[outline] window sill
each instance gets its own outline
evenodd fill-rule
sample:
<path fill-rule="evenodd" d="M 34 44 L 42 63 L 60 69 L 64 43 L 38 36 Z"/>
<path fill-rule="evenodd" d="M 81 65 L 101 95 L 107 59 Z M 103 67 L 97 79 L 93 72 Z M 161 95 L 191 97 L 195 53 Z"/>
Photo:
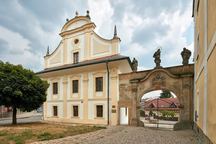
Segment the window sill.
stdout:
<path fill-rule="evenodd" d="M 93 119 L 104 120 L 104 117 L 96 117 Z"/>
<path fill-rule="evenodd" d="M 75 119 L 80 119 L 80 117 L 78 116 L 73 116 L 70 118 Z"/>

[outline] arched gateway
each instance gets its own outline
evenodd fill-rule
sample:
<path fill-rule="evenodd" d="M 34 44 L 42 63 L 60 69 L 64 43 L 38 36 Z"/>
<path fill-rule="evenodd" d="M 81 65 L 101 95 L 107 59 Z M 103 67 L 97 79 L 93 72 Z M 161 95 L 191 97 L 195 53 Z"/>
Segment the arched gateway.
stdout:
<path fill-rule="evenodd" d="M 128 124 L 138 126 L 143 124 L 139 121 L 140 115 L 140 101 L 143 95 L 151 91 L 165 89 L 174 92 L 179 100 L 180 104 L 179 108 L 180 108 L 179 122 L 174 126 L 174 129 L 178 129 L 182 128 L 189 127 L 193 119 L 193 86 L 194 64 L 184 64 L 180 66 L 175 66 L 171 67 L 163 68 L 157 63 L 155 68 L 150 70 L 134 72 L 125 74 L 121 74 L 119 77 L 120 91 L 120 96 L 118 106 L 119 104 L 120 115 L 121 113 L 121 108 L 127 108 L 129 112 L 128 113 Z M 119 124 L 120 122 L 121 116 L 119 116 Z"/>

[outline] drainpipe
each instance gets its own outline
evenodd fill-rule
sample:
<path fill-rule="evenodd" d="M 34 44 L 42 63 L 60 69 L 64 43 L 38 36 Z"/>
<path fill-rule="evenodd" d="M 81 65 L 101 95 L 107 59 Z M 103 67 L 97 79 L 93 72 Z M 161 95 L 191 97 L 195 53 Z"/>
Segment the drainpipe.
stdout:
<path fill-rule="evenodd" d="M 108 61 L 108 59 L 106 63 L 107 75 L 107 112 L 108 110 L 107 117 L 107 125 L 109 125 L 109 121 L 110 117 L 109 119 L 110 115 L 109 111 L 110 113 L 109 108 L 109 72 Z"/>

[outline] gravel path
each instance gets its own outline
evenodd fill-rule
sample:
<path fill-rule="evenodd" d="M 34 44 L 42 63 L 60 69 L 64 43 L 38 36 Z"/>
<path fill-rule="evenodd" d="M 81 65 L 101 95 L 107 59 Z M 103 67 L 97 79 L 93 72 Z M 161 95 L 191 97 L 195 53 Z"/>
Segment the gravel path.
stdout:
<path fill-rule="evenodd" d="M 140 127 L 114 126 L 116 127 L 109 127 L 106 129 L 100 130 L 98 131 L 85 134 L 68 137 L 60 139 L 42 142 L 37 142 L 33 144 L 197 144 L 196 138 L 194 133 L 192 130 L 176 131 L 164 130 L 152 129 Z"/>

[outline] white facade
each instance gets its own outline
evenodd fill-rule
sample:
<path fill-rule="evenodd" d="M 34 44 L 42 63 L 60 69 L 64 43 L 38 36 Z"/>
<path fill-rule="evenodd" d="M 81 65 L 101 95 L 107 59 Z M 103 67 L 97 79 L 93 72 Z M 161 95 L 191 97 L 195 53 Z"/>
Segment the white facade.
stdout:
<path fill-rule="evenodd" d="M 66 23 L 63 27 L 60 34 L 62 38 L 61 42 L 54 52 L 50 53 L 48 52 L 44 59 L 45 69 L 38 74 L 38 75 L 49 82 L 50 86 L 47 91 L 47 100 L 44 104 L 44 119 L 49 121 L 66 122 L 78 123 L 95 124 L 108 124 L 117 125 L 119 113 L 118 107 L 119 93 L 119 85 L 118 74 L 125 72 L 131 72 L 130 59 L 119 54 L 119 46 L 120 40 L 115 33 L 114 38 L 109 40 L 99 37 L 94 31 L 95 25 L 87 16 L 78 16 L 66 22 Z M 108 70 L 109 72 L 109 86 L 108 83 Z M 73 60 L 77 58 L 77 63 Z M 75 93 L 73 89 L 78 89 Z M 108 97 L 108 88 L 109 90 L 109 100 Z M 76 85 L 72 83 L 76 81 Z M 108 108 L 108 102 L 109 104 L 109 111 Z M 100 78 L 100 80 L 96 80 Z"/>

